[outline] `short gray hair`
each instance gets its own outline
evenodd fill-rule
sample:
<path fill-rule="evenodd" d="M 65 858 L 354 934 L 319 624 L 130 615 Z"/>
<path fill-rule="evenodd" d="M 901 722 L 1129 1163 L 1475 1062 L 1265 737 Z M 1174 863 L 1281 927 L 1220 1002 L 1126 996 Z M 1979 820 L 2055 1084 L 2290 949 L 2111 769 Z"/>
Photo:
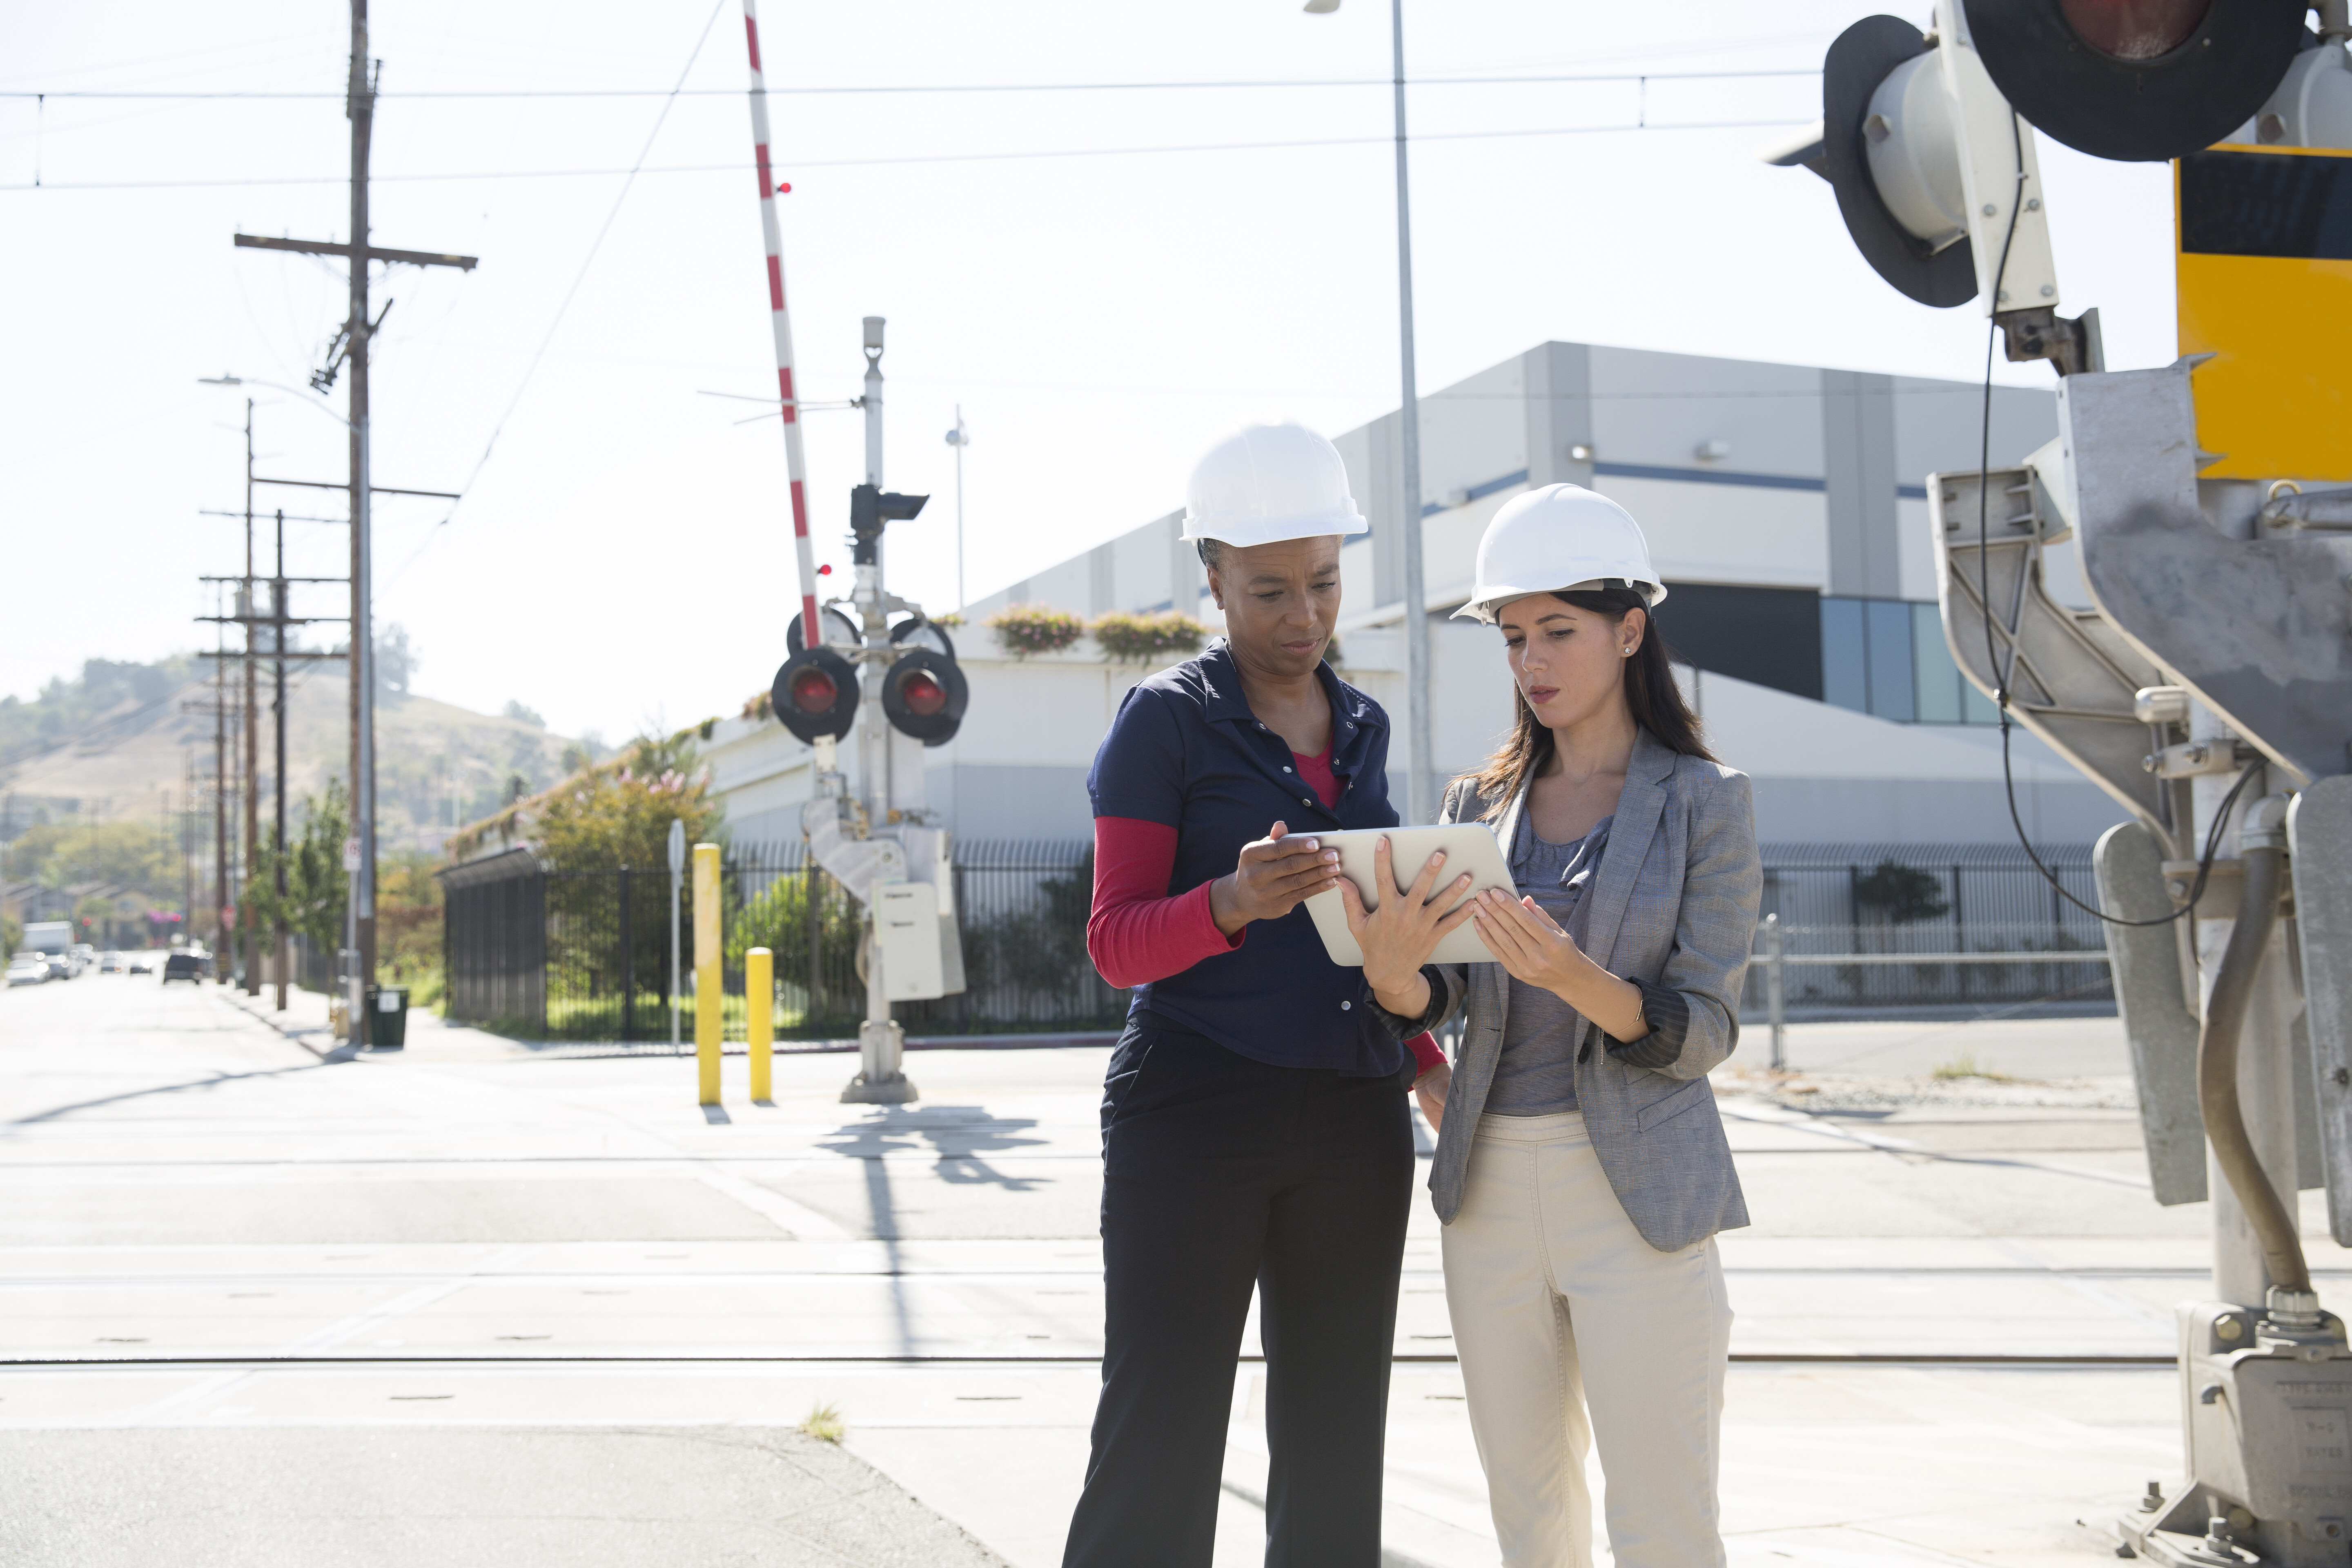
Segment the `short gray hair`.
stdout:
<path fill-rule="evenodd" d="M 1195 542 L 1199 556 L 1204 566 L 1210 569 L 1221 571 L 1223 567 L 1225 545 L 1224 542 L 1213 538 L 1202 537 Z"/>

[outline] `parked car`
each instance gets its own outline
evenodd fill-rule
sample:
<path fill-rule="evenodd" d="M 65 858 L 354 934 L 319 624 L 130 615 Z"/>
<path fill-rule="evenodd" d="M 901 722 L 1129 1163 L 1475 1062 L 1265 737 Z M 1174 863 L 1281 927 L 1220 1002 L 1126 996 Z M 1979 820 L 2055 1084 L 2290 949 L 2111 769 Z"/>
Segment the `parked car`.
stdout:
<path fill-rule="evenodd" d="M 134 952 L 128 955 L 126 963 L 126 973 L 130 974 L 146 974 L 153 973 L 154 963 L 150 954 L 141 952 Z"/>
<path fill-rule="evenodd" d="M 5 984 L 10 986 L 45 983 L 50 976 L 48 955 L 28 950 L 18 953 L 9 961 L 5 973 Z"/>
<path fill-rule="evenodd" d="M 202 982 L 208 961 L 207 954 L 180 949 L 170 953 L 165 961 L 162 977 L 163 983 L 167 984 L 175 979 L 184 979 L 194 984 Z"/>

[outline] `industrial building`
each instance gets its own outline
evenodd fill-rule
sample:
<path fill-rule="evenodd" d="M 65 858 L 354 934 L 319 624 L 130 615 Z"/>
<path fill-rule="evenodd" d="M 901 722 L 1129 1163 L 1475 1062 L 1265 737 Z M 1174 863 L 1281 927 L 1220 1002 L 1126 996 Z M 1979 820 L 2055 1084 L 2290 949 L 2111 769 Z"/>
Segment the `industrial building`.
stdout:
<path fill-rule="evenodd" d="M 1495 630 L 1446 617 L 1469 596 L 1476 542 L 1495 510 L 1527 488 L 1572 481 L 1614 498 L 1642 521 L 1670 594 L 1656 616 L 1720 756 L 1754 777 L 1759 835 L 1766 844 L 1933 847 L 2011 841 L 1992 705 L 1962 681 L 1944 642 L 1925 481 L 1931 472 L 1977 468 L 1983 405 L 1978 384 L 1557 342 L 1545 343 L 1422 399 L 1423 540 L 1432 642 L 1435 761 L 1442 778 L 1469 768 L 1488 752 L 1509 721 L 1510 685 Z M 1084 776 L 1109 717 L 1145 668 L 1109 663 L 1089 640 L 1062 653 L 1015 660 L 998 647 L 985 622 L 1005 605 L 1040 603 L 1082 615 L 1180 608 L 1221 624 L 1178 507 L 1079 555 L 1040 569 L 967 607 L 955 644 L 972 687 L 970 712 L 956 740 L 920 753 L 928 799 L 942 823 L 964 839 L 1079 839 L 1090 832 Z M 1402 723 L 1403 528 L 1398 415 L 1334 436 L 1371 531 L 1345 545 L 1339 663 Z M 798 805 L 810 792 L 810 752 L 770 719 L 724 721 L 706 749 L 739 838 L 798 838 Z M 2018 810 L 2036 842 L 2084 845 L 2122 815 L 2095 787 L 2021 731 L 2014 738 Z M 1992 463 L 2014 462 L 2056 436 L 2054 396 L 2042 389 L 1996 387 L 1990 415 Z M 2060 562 L 2050 586 L 2061 603 L 2084 601 Z M 1405 798 L 1402 733 L 1391 755 L 1392 796 Z M 898 765 L 916 765 L 916 748 L 901 744 Z"/>

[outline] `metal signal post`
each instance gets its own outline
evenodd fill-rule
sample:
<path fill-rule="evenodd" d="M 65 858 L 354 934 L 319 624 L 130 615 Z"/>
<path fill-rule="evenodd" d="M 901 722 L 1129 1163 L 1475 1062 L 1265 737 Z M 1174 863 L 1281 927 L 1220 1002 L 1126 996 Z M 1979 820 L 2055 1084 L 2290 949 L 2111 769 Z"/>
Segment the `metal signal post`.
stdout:
<path fill-rule="evenodd" d="M 2186 1568 L 2342 1565 L 2352 1549 L 2352 1343 L 2315 1290 L 2295 1212 L 2299 1189 L 2324 1186 L 2334 1239 L 2352 1246 L 2352 466 L 2336 413 L 2348 395 L 2341 291 L 2352 276 L 2352 237 L 2314 216 L 2352 205 L 2352 19 L 2343 0 L 2325 0 L 2313 33 L 2302 0 L 2245 0 L 2227 7 L 2092 7 L 2047 0 L 1937 0 L 1934 34 L 1887 16 L 1855 22 L 1824 58 L 1822 124 L 1767 156 L 1826 178 L 1859 251 L 1891 287 L 1942 309 L 1979 300 L 2013 359 L 2048 358 L 2059 374 L 2056 440 L 1999 467 L 1991 455 L 1990 338 L 1979 469 L 1926 475 L 1948 646 L 1968 679 L 2000 706 L 2004 772 L 2012 721 L 2048 743 L 2132 816 L 2098 840 L 2099 905 L 2137 1085 L 2154 1201 L 2210 1202 L 2213 1271 L 2209 1297 L 2176 1307 L 2185 1465 L 2116 1521 L 2117 1553 Z M 2179 358 L 2163 368 L 2107 371 L 2095 312 L 2063 318 L 2034 152 L 2036 131 L 2098 158 L 2175 163 Z M 2069 549 L 2089 607 L 2053 598 L 2043 560 Z"/>
<path fill-rule="evenodd" d="M 861 1069 L 841 1097 L 845 1102 L 905 1103 L 917 1096 L 902 1069 L 903 1032 L 890 1016 L 892 1001 L 938 997 L 964 988 L 947 838 L 924 805 L 921 748 L 951 739 L 962 716 L 966 689 L 944 632 L 930 625 L 919 605 L 887 593 L 880 541 L 887 522 L 915 518 L 928 499 L 882 490 L 882 317 L 864 319 L 866 476 L 852 493 L 855 584 L 848 601 L 857 619 L 833 633 L 847 617 L 820 603 L 808 514 L 797 390 L 775 196 L 791 186 L 774 181 L 756 0 L 744 0 L 751 116 L 797 572 L 798 612 L 787 638 L 793 650 L 772 683 L 774 717 L 812 748 L 812 791 L 802 818 L 814 858 L 864 906 L 866 1016 L 860 1029 Z M 861 700 L 868 709 L 860 740 L 857 795 L 849 797 L 838 764 L 838 742 L 850 735 Z M 816 900 L 812 895 L 806 910 L 815 942 Z"/>

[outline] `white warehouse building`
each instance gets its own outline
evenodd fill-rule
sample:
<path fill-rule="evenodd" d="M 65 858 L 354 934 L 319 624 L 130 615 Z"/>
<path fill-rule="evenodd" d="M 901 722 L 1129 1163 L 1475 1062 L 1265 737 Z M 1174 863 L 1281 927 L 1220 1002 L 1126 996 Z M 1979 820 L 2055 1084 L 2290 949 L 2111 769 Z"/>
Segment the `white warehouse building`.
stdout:
<path fill-rule="evenodd" d="M 1421 400 L 1423 487 L 1417 520 L 1402 501 L 1397 414 L 1334 437 L 1371 531 L 1344 546 L 1340 668 L 1391 711 L 1391 797 L 1404 802 L 1402 530 L 1421 527 L 1432 638 L 1435 762 L 1442 779 L 1475 765 L 1508 725 L 1511 692 L 1496 631 L 1447 616 L 1469 597 L 1477 538 L 1500 505 L 1529 488 L 1574 481 L 1618 500 L 1642 522 L 1670 595 L 1656 617 L 1719 755 L 1754 777 L 1759 837 L 1768 844 L 1954 846 L 2012 839 L 1991 704 L 1962 682 L 1943 642 L 1925 479 L 1930 472 L 1978 468 L 1982 389 L 1968 384 L 1549 342 Z M 1181 507 L 969 605 L 955 642 L 971 687 L 971 710 L 956 740 L 919 753 L 929 804 L 961 839 L 1074 839 L 1091 832 L 1085 773 L 1118 702 L 1146 669 L 1108 663 L 1089 640 L 1057 655 L 1013 660 L 984 627 L 990 615 L 1013 604 L 1043 604 L 1083 615 L 1181 608 L 1219 626 L 1196 553 L 1180 537 Z M 738 839 L 798 838 L 798 804 L 810 795 L 811 752 L 770 719 L 720 722 L 705 749 Z M 2014 736 L 2018 812 L 2036 842 L 2084 844 L 2122 815 L 2100 792 L 2021 731 Z M 2054 396 L 2039 389 L 1994 389 L 1991 461 L 2014 462 L 2055 436 Z M 2072 583 L 2052 583 L 2061 602 L 2083 602 Z M 897 766 L 917 765 L 912 743 L 897 747 Z"/>

